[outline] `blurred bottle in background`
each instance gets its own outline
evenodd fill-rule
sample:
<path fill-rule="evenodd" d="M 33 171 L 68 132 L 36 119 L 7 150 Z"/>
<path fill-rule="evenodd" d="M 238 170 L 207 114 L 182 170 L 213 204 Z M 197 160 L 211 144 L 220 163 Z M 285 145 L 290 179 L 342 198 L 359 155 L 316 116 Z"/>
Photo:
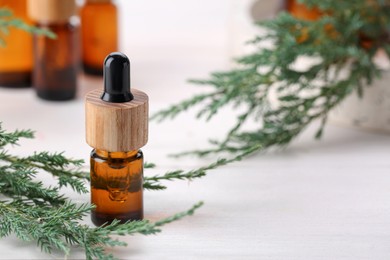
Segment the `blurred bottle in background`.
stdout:
<path fill-rule="evenodd" d="M 118 51 L 118 40 L 117 17 L 117 9 L 114 3 L 110 0 L 87 0 L 81 11 L 82 41 L 82 59 L 84 71 L 86 74 L 103 76 L 103 61 L 108 54 L 112 52 Z"/>
<path fill-rule="evenodd" d="M 31 75 L 33 62 L 32 47 L 32 37 L 29 33 L 15 28 L 11 28 L 6 38 L 6 46 L 0 46 L 0 86 L 5 87 L 27 87 L 31 86 Z M 24 20 L 25 22 L 30 23 L 30 21 L 27 16 L 27 0 L 0 0 L 0 7 L 8 8 L 13 12 L 14 16 Z"/>
<path fill-rule="evenodd" d="M 45 36 L 35 35 L 33 42 L 34 57 L 33 84 L 39 97 L 48 100 L 69 100 L 74 98 L 76 94 L 77 82 L 77 77 L 79 70 L 79 22 L 77 17 L 75 17 L 76 11 L 76 5 L 75 0 L 28 0 L 28 11 L 31 18 L 36 22 L 36 26 L 49 30 L 56 34 L 57 39 L 51 39 Z"/>
<path fill-rule="evenodd" d="M 322 14 L 321 11 L 316 8 L 310 8 L 305 5 L 300 3 L 296 0 L 286 0 L 285 5 L 287 11 L 293 16 L 299 19 L 310 21 L 314 21 L 318 19 Z"/>

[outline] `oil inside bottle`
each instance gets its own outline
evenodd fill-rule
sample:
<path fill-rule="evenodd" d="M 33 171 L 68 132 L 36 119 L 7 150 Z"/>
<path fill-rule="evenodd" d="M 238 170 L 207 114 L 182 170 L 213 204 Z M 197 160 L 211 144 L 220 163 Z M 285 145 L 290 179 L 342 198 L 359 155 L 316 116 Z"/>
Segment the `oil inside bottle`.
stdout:
<path fill-rule="evenodd" d="M 91 201 L 96 207 L 92 212 L 92 220 L 94 224 L 101 225 L 107 222 L 111 223 L 115 218 L 123 222 L 130 220 L 139 220 L 143 218 L 143 192 L 142 188 L 143 178 L 143 156 L 141 151 L 121 152 L 107 152 L 99 150 L 93 150 L 91 156 Z"/>

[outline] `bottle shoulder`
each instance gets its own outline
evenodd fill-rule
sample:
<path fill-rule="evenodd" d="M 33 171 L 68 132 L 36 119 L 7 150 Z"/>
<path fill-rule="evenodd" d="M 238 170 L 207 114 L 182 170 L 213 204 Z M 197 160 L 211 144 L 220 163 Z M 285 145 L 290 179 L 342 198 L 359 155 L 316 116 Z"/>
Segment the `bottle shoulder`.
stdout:
<path fill-rule="evenodd" d="M 129 160 L 131 161 L 136 160 L 143 159 L 143 153 L 141 149 L 127 152 L 111 152 L 95 149 L 94 148 L 91 152 L 91 157 L 92 159 L 105 160 Z"/>
<path fill-rule="evenodd" d="M 67 21 L 55 23 L 47 22 L 39 22 L 35 25 L 41 28 L 50 30 L 54 32 L 54 33 L 64 31 L 73 31 L 78 30 L 78 29 L 80 25 L 80 21 L 79 17 L 75 16 L 71 16 Z"/>

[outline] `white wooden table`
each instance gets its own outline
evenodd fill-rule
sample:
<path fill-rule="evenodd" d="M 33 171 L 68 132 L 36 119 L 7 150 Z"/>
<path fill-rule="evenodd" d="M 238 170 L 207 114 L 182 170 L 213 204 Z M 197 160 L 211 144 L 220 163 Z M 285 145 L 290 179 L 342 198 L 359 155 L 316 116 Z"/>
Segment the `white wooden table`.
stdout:
<path fill-rule="evenodd" d="M 128 248 L 114 250 L 117 255 L 125 259 L 193 259 L 197 258 L 212 259 L 388 259 L 390 255 L 390 136 L 372 134 L 356 130 L 330 126 L 327 130 L 324 139 L 320 142 L 312 140 L 314 129 L 310 129 L 287 150 L 254 156 L 243 161 L 210 172 L 207 177 L 189 183 L 181 181 L 169 183 L 167 191 L 145 192 L 145 217 L 155 220 L 186 209 L 201 199 L 205 204 L 194 216 L 166 226 L 160 235 L 145 237 L 140 235 L 124 238 L 129 244 Z M 36 130 L 37 139 L 23 142 L 21 147 L 14 147 L 17 153 L 26 154 L 36 150 L 65 151 L 67 155 L 88 160 L 90 148 L 84 142 L 84 112 L 82 99 L 66 103 L 55 103 L 38 100 L 32 90 L 14 90 L 0 89 L 0 117 L 6 129 L 31 128 Z M 166 157 L 167 154 L 207 146 L 206 138 L 221 136 L 227 129 L 231 112 L 226 110 L 214 121 L 207 125 L 194 119 L 191 113 L 184 114 L 176 120 L 160 124 L 151 123 L 150 142 L 144 149 L 146 160 L 157 163 L 158 169 L 145 171 L 146 176 L 180 168 L 191 169 L 204 165 L 218 158 L 186 158 L 175 160 Z M 186 77 L 218 64 L 220 62 L 189 62 L 167 63 L 159 62 L 144 72 L 147 65 L 141 62 L 133 71 L 140 71 L 133 78 L 133 83 L 150 94 L 152 112 L 165 107 L 167 102 L 182 99 L 195 89 L 183 83 Z M 34 244 L 20 242 L 13 238 L 0 241 L 0 259 L 38 259 L 51 257 L 40 253 Z M 80 196 L 66 191 L 73 198 L 81 202 L 89 201 L 88 195 Z M 99 80 L 82 81 L 82 89 L 94 84 L 99 87 Z M 70 257 L 82 258 L 82 254 L 77 252 Z M 54 254 L 52 258 L 61 258 L 61 254 Z"/>
<path fill-rule="evenodd" d="M 145 237 L 140 235 L 123 238 L 130 246 L 113 250 L 118 257 L 125 259 L 316 259 L 390 259 L 390 137 L 336 126 L 328 126 L 323 139 L 319 142 L 312 139 L 315 129 L 309 129 L 286 150 L 255 155 L 243 161 L 209 172 L 208 176 L 190 183 L 182 181 L 168 183 L 167 191 L 145 192 L 145 218 L 156 220 L 187 209 L 200 200 L 206 204 L 192 216 L 164 227 L 161 235 Z M 151 112 L 156 111 L 203 89 L 185 83 L 189 77 L 205 77 L 210 70 L 228 68 L 228 47 L 221 44 L 223 36 L 219 36 L 208 45 L 170 44 L 155 45 L 151 43 L 128 46 L 125 50 L 132 60 L 132 85 L 150 94 Z M 75 102 L 55 103 L 38 100 L 32 90 L 16 90 L 0 89 L 0 119 L 6 129 L 29 128 L 36 130 L 36 140 L 23 141 L 21 147 L 11 148 L 18 154 L 28 154 L 36 150 L 65 151 L 68 156 L 88 160 L 91 148 L 86 145 L 84 138 L 84 111 L 82 97 L 88 90 L 102 86 L 99 79 L 81 79 L 79 97 Z M 167 154 L 198 148 L 207 147 L 207 138 L 212 137 L 222 137 L 232 122 L 232 111 L 227 110 L 220 113 L 214 122 L 207 124 L 195 120 L 192 112 L 181 115 L 175 120 L 160 124 L 150 123 L 150 142 L 143 150 L 147 161 L 156 163 L 159 168 L 145 171 L 145 175 L 152 175 L 175 169 L 191 169 L 208 164 L 218 158 L 185 158 L 178 160 L 168 158 Z M 60 252 L 49 255 L 41 253 L 34 243 L 25 243 L 11 237 L 0 241 L 0 259 L 62 259 Z M 89 202 L 89 195 L 80 196 L 65 189 L 70 197 L 80 202 Z M 68 259 L 83 259 L 83 254 L 76 249 Z M 42 176 L 48 184 L 53 181 Z"/>

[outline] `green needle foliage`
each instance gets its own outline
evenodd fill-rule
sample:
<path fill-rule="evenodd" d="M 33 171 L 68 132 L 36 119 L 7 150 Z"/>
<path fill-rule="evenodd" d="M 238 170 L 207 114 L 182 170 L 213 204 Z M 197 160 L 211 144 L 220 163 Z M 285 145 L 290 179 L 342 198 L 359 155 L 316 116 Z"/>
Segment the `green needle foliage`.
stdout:
<path fill-rule="evenodd" d="M 147 220 L 137 221 L 132 221 L 122 224 L 116 221 L 104 226 L 93 228 L 87 225 L 80 224 L 81 219 L 86 216 L 93 207 L 87 204 L 77 205 L 71 202 L 67 202 L 58 207 L 53 207 L 46 205 L 37 206 L 27 202 L 19 200 L 14 200 L 10 202 L 0 201 L 0 237 L 5 237 L 13 233 L 20 239 L 26 241 L 36 241 L 41 250 L 50 254 L 54 250 L 60 250 L 69 256 L 72 244 L 84 249 L 86 259 L 116 259 L 113 255 L 106 252 L 104 247 L 126 246 L 127 244 L 111 237 L 117 235 L 121 236 L 138 234 L 149 235 L 161 232 L 160 227 L 164 225 L 181 219 L 194 213 L 203 203 L 199 202 L 190 209 L 153 223 Z"/>
<path fill-rule="evenodd" d="M 27 157 L 14 156 L 5 148 L 10 145 L 18 145 L 18 141 L 22 138 L 33 138 L 33 131 L 20 131 L 8 132 L 2 129 L 0 124 L 0 237 L 5 237 L 14 234 L 20 239 L 27 241 L 35 241 L 42 250 L 49 253 L 56 249 L 68 255 L 73 247 L 78 247 L 84 250 L 86 259 L 115 259 L 113 255 L 106 252 L 105 247 L 126 246 L 124 242 L 112 238 L 113 234 L 121 236 L 139 234 L 148 235 L 157 233 L 161 231 L 160 227 L 164 225 L 191 215 L 204 203 L 198 202 L 190 209 L 153 223 L 147 220 L 129 222 L 122 224 L 116 221 L 108 225 L 94 228 L 80 222 L 87 215 L 94 206 L 89 204 L 78 205 L 62 194 L 60 188 L 66 186 L 73 188 L 77 193 L 84 193 L 88 192 L 87 186 L 89 178 L 87 173 L 79 170 L 84 161 L 66 158 L 62 153 L 39 152 Z M 166 188 L 158 181 L 165 180 L 192 178 L 196 178 L 196 172 L 192 175 L 188 173 L 177 172 L 175 176 L 156 176 L 146 181 L 146 186 L 150 189 L 161 189 Z M 44 172 L 56 177 L 57 183 L 55 187 L 48 187 L 36 179 L 37 175 Z M 146 167 L 153 167 L 153 164 L 147 164 Z"/>
<path fill-rule="evenodd" d="M 6 46 L 6 42 L 5 37 L 10 34 L 10 29 L 12 28 L 16 28 L 34 34 L 42 34 L 47 36 L 47 37 L 55 39 L 56 35 L 53 33 L 45 29 L 41 29 L 34 26 L 28 24 L 21 19 L 14 16 L 12 11 L 9 9 L 2 7 L 0 7 L 0 47 L 4 47 Z"/>
<path fill-rule="evenodd" d="M 304 21 L 296 18 L 285 12 L 271 20 L 257 24 L 267 29 L 267 34 L 258 36 L 250 42 L 257 50 L 252 54 L 237 59 L 237 68 L 229 71 L 212 73 L 209 79 L 190 81 L 201 86 L 207 86 L 208 92 L 191 98 L 170 107 L 154 115 L 154 119 L 160 121 L 175 117 L 179 114 L 196 106 L 201 107 L 196 117 L 211 120 L 223 107 L 232 107 L 244 111 L 237 115 L 236 121 L 224 139 L 212 141 L 212 148 L 204 150 L 189 152 L 202 156 L 224 152 L 236 154 L 255 147 L 259 150 L 287 145 L 315 120 L 323 122 L 315 137 L 321 137 L 329 112 L 339 104 L 348 96 L 355 92 L 362 97 L 364 88 L 381 75 L 381 71 L 374 62 L 374 57 L 379 49 L 384 49 L 389 56 L 390 48 L 388 31 L 390 27 L 390 0 L 358 0 L 350 1 L 328 0 L 301 0 L 302 3 L 319 8 L 325 14 L 315 21 Z M 298 69 L 295 62 L 303 56 L 313 60 L 312 65 L 305 69 Z M 249 130 L 244 127 L 250 121 L 255 122 L 257 129 Z"/>
<path fill-rule="evenodd" d="M 148 176 L 144 177 L 144 181 L 143 188 L 149 190 L 163 190 L 167 188 L 166 186 L 161 183 L 164 181 L 185 180 L 190 181 L 201 178 L 205 176 L 209 170 L 212 170 L 225 165 L 238 161 L 259 149 L 260 148 L 255 146 L 244 151 L 238 155 L 233 157 L 229 159 L 223 158 L 219 159 L 215 162 L 207 166 L 202 167 L 194 170 L 186 171 L 181 170 L 171 171 L 166 173 L 162 175 Z M 150 165 L 145 165 L 148 166 L 150 169 Z"/>

